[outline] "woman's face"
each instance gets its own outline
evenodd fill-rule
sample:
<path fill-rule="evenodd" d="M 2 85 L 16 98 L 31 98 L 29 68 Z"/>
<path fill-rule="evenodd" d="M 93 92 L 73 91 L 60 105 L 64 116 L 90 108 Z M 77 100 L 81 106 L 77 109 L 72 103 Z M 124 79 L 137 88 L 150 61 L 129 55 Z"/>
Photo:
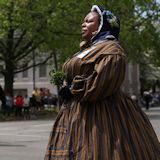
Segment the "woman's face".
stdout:
<path fill-rule="evenodd" d="M 95 32 L 96 30 L 97 32 L 100 22 L 100 17 L 98 13 L 94 12 L 90 12 L 84 19 L 84 21 L 82 25 L 82 30 L 81 35 L 82 33 L 82 38 L 83 38 L 88 41 L 89 40 L 91 39 Z"/>

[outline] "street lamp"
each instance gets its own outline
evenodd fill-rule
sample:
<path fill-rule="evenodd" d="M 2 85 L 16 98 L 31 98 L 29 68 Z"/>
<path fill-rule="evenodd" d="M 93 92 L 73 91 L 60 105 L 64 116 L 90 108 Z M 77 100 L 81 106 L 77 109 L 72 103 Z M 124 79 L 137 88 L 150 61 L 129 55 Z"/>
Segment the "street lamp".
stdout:
<path fill-rule="evenodd" d="M 32 54 L 33 58 L 32 56 L 33 64 L 33 91 L 35 88 L 35 51 L 33 50 Z"/>

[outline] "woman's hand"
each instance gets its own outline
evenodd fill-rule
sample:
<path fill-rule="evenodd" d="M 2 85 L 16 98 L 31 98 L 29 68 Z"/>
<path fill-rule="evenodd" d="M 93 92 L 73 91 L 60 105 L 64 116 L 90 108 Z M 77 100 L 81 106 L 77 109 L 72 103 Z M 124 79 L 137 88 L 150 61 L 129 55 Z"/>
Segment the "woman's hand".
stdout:
<path fill-rule="evenodd" d="M 63 81 L 63 86 L 61 88 L 59 92 L 59 94 L 63 100 L 68 100 L 72 98 L 73 98 L 73 96 L 70 89 L 71 88 L 70 84 L 69 86 L 66 80 Z"/>

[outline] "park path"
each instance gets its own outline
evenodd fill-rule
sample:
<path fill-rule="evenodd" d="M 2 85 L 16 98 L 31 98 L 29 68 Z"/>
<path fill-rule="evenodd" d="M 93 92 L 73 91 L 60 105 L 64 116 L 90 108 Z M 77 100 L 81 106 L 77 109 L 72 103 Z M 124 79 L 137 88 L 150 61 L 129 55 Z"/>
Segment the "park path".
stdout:
<path fill-rule="evenodd" d="M 43 160 L 49 136 L 54 120 L 36 120 L 34 121 L 24 121 L 4 122 L 0 122 L 0 154 L 1 160 Z M 160 107 L 156 107 L 158 108 L 151 108 L 148 112 L 147 110 L 143 109 L 148 116 L 154 128 L 159 139 L 160 141 Z"/>

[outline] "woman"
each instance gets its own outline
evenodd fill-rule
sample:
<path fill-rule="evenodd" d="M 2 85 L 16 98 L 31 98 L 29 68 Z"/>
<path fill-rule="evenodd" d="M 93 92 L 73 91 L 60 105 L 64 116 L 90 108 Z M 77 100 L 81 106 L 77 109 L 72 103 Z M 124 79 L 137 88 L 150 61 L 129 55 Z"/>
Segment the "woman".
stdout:
<path fill-rule="evenodd" d="M 66 75 L 68 82 L 71 86 L 71 93 L 74 95 L 65 104 L 65 108 L 60 111 L 53 127 L 46 154 L 45 160 L 160 160 L 160 145 L 153 129 L 147 117 L 135 103 L 120 90 L 120 87 L 123 81 L 125 72 L 125 60 L 124 51 L 118 41 L 120 25 L 116 17 L 109 11 L 104 10 L 95 5 L 92 8 L 90 13 L 86 16 L 82 25 L 82 37 L 86 40 L 81 46 L 81 50 L 65 63 L 63 69 Z"/>

